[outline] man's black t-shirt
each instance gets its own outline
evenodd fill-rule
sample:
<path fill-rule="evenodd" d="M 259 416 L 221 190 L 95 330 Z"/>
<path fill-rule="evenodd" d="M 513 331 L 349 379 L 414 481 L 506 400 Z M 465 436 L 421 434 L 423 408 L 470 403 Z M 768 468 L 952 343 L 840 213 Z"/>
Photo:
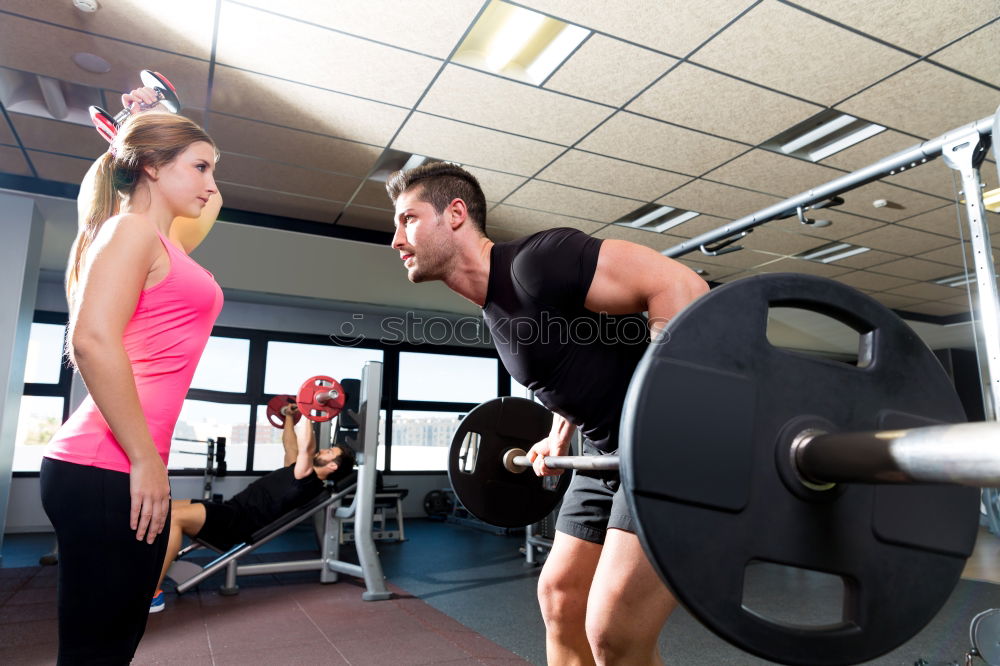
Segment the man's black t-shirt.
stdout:
<path fill-rule="evenodd" d="M 294 477 L 294 464 L 281 468 L 262 477 L 224 503 L 235 508 L 239 517 L 240 528 L 246 536 L 267 525 L 291 510 L 307 503 L 318 495 L 325 488 L 323 483 L 313 472 L 301 480 Z"/>
<path fill-rule="evenodd" d="M 649 342 L 647 322 L 641 313 L 614 316 L 591 312 L 583 305 L 596 270 L 601 241 L 574 229 L 557 228 L 510 242 L 496 243 L 491 250 L 491 264 L 486 301 L 483 307 L 484 317 L 499 354 L 508 372 L 520 383 L 533 391 L 543 405 L 574 423 L 597 448 L 608 453 L 618 448 L 619 419 L 630 379 Z"/>

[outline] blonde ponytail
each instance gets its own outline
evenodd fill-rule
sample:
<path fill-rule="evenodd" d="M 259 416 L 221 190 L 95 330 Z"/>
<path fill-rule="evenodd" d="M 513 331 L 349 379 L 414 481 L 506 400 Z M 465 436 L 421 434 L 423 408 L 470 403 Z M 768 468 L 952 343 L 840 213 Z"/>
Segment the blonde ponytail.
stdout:
<path fill-rule="evenodd" d="M 114 158 L 110 150 L 99 157 L 83 181 L 78 202 L 87 204 L 78 206 L 78 233 L 71 248 L 66 277 L 66 294 L 71 313 L 73 311 L 74 293 L 78 282 L 83 258 L 105 221 L 118 211 L 118 198 L 112 173 Z"/>

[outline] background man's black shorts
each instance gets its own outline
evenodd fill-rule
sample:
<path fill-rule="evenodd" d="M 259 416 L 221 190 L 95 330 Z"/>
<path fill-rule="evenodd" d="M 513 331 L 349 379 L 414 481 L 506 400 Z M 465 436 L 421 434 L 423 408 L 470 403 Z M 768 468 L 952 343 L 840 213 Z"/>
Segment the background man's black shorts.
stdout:
<path fill-rule="evenodd" d="M 246 541 L 250 537 L 242 518 L 243 512 L 237 507 L 227 502 L 221 503 L 204 500 L 192 500 L 192 503 L 200 503 L 205 507 L 206 515 L 205 523 L 195 538 L 222 550 L 226 550 L 239 543 Z"/>

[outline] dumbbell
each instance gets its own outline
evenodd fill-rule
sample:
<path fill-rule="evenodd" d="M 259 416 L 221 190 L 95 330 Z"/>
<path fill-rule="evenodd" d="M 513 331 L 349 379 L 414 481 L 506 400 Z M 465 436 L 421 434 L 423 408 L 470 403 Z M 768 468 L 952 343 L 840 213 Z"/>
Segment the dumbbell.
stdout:
<path fill-rule="evenodd" d="M 296 425 L 302 417 L 301 411 L 293 412 L 288 408 L 296 404 L 295 396 L 291 395 L 277 395 L 268 401 L 266 411 L 267 417 L 270 423 L 275 427 L 280 429 L 283 428 L 285 416 L 291 415 Z"/>
<path fill-rule="evenodd" d="M 172 113 L 178 113 L 181 108 L 181 104 L 174 88 L 167 78 L 160 74 L 151 70 L 142 70 L 139 75 L 144 86 L 152 89 L 156 92 L 158 100 L 153 106 L 159 104 Z M 99 106 L 89 106 L 89 111 L 91 119 L 97 130 L 109 143 L 113 141 L 121 125 L 132 113 L 127 107 L 114 116 Z M 140 103 L 140 108 L 144 110 L 151 107 Z"/>

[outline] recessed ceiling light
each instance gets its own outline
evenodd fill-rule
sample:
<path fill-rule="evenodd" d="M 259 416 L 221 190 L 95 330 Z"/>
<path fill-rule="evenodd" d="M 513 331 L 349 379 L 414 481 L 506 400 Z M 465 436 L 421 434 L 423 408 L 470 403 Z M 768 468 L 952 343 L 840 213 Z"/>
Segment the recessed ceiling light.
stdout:
<path fill-rule="evenodd" d="M 83 52 L 73 54 L 72 58 L 73 62 L 82 69 L 89 72 L 101 74 L 109 72 L 112 66 L 106 60 L 99 56 L 94 54 Z"/>
<path fill-rule="evenodd" d="M 98 0 L 73 0 L 73 5 L 79 10 L 86 13 L 95 13 L 99 8 Z"/>

